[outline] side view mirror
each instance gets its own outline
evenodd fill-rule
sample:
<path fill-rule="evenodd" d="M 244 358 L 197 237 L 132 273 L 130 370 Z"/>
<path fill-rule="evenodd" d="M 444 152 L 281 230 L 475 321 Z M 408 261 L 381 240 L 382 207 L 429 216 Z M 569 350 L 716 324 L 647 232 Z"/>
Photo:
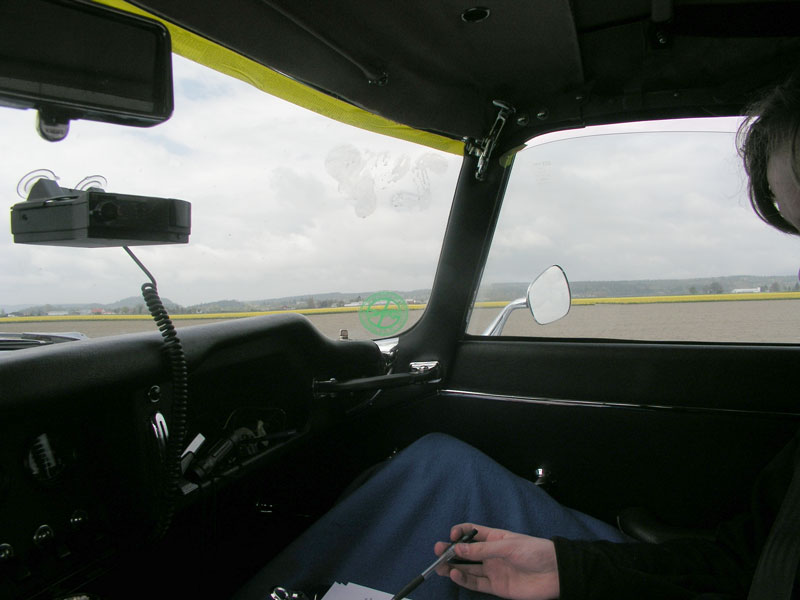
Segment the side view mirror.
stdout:
<path fill-rule="evenodd" d="M 516 299 L 505 306 L 483 333 L 486 336 L 500 336 L 511 313 L 515 310 L 522 308 L 528 308 L 537 324 L 545 325 L 557 321 L 568 314 L 571 304 L 571 294 L 566 274 L 560 266 L 552 265 L 540 274 L 529 286 L 525 298 Z"/>

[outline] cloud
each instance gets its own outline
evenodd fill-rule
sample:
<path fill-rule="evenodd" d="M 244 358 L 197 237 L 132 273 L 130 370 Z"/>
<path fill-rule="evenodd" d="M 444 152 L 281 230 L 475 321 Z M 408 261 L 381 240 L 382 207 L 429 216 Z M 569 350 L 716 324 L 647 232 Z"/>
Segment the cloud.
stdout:
<path fill-rule="evenodd" d="M 797 241 L 771 229 L 755 216 L 746 197 L 745 178 L 733 139 L 738 121 L 729 119 L 721 126 L 703 122 L 636 125 L 625 135 L 625 126 L 586 130 L 577 139 L 535 144 L 517 156 L 484 276 L 485 283 L 529 280 L 551 263 L 562 264 L 572 280 L 664 279 L 749 274 L 762 275 L 794 274 L 797 270 Z M 613 129 L 614 135 L 591 134 Z M 662 131 L 675 126 L 680 132 Z"/>
<path fill-rule="evenodd" d="M 128 128 L 82 121 L 73 122 L 67 140 L 53 145 L 35 135 L 33 111 L 0 110 L 1 149 L 0 184 L 9 205 L 22 200 L 14 196 L 19 177 L 35 168 L 49 168 L 59 176 L 61 186 L 71 187 L 89 174 L 102 174 L 108 181 L 107 191 L 184 199 L 192 203 L 193 230 L 188 246 L 141 247 L 135 250 L 156 277 L 162 294 L 180 303 L 191 304 L 224 298 L 255 299 L 340 290 L 396 289 L 431 286 L 460 159 L 405 142 L 349 127 L 273 98 L 245 84 L 175 57 L 175 113 L 168 122 L 153 128 Z M 0 236 L 0 304 L 112 301 L 137 293 L 144 276 L 120 249 L 85 249 L 14 245 L 9 232 Z M 346 141 L 363 160 L 359 174 L 364 190 L 355 197 L 341 191 L 341 183 L 326 173 L 325 159 Z M 372 192 L 375 200 L 364 219 L 356 210 L 356 199 Z"/>
<path fill-rule="evenodd" d="M 460 166 L 460 158 L 337 123 L 271 97 L 247 85 L 175 57 L 175 115 L 163 125 L 141 129 L 81 121 L 73 123 L 67 140 L 53 145 L 37 138 L 33 111 L 0 110 L 0 187 L 8 206 L 19 200 L 14 193 L 21 175 L 45 167 L 58 175 L 62 186 L 71 187 L 88 175 L 104 175 L 112 192 L 179 198 L 192 202 L 193 231 L 188 245 L 138 248 L 136 252 L 156 277 L 162 294 L 184 305 L 229 298 L 248 300 L 336 291 L 405 290 L 431 286 Z M 529 280 L 550 264 L 561 263 L 572 280 L 692 277 L 732 274 L 786 274 L 797 272 L 796 241 L 776 234 L 754 217 L 744 194 L 744 179 L 733 145 L 734 119 L 639 124 L 542 136 L 517 157 L 484 277 L 489 282 Z M 110 302 L 137 293 L 144 276 L 120 249 L 84 249 L 13 245 L 8 228 L 0 237 L 0 306 L 25 303 Z M 666 126 L 679 132 L 653 134 Z M 573 141 L 553 141 L 578 135 Z"/>

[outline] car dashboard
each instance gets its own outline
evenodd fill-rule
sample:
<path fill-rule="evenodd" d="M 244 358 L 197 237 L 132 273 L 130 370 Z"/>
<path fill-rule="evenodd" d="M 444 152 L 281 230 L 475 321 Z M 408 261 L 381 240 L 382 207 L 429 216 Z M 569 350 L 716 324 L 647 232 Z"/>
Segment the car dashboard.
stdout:
<path fill-rule="evenodd" d="M 160 536 L 165 516 L 160 484 L 165 440 L 171 420 L 171 383 L 160 335 L 156 332 L 80 341 L 6 354 L 0 361 L 2 442 L 0 458 L 0 566 L 3 570 L 0 597 L 53 597 L 77 588 L 117 561 L 121 552 L 138 548 Z M 217 489 L 268 463 L 323 424 L 330 411 L 315 408 L 314 381 L 343 380 L 383 373 L 383 357 L 372 341 L 332 341 L 320 334 L 305 317 L 291 314 L 246 319 L 187 328 L 180 333 L 191 375 L 185 448 L 195 452 L 195 461 L 184 451 L 183 470 L 175 512 L 179 515 L 210 487 Z"/>

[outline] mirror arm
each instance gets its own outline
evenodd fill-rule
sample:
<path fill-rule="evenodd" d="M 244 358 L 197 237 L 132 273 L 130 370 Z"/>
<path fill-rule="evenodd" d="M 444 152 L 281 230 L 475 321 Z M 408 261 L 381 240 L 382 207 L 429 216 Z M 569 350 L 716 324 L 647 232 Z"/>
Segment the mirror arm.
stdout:
<path fill-rule="evenodd" d="M 483 333 L 484 336 L 497 336 L 501 335 L 503 329 L 511 313 L 515 310 L 528 307 L 528 303 L 526 298 L 518 298 L 505 306 Z"/>

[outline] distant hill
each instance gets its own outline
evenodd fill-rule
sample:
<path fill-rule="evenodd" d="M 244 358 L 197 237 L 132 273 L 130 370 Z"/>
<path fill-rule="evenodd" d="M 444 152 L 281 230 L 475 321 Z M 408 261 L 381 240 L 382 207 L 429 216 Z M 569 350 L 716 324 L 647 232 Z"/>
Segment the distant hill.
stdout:
<path fill-rule="evenodd" d="M 800 291 L 800 286 L 797 276 L 758 276 L 743 275 L 735 276 L 682 279 L 612 281 L 579 281 L 569 282 L 573 298 L 625 297 L 685 295 L 715 293 L 728 293 L 738 289 L 751 289 L 758 288 L 762 291 Z M 492 284 L 479 288 L 478 301 L 501 301 L 522 297 L 526 294 L 528 283 L 524 282 Z"/>
<path fill-rule="evenodd" d="M 148 314 L 144 300 L 141 296 L 132 296 L 108 304 L 98 303 L 77 303 L 51 304 L 28 306 L 22 305 L 1 307 L 8 313 L 37 316 L 59 313 L 74 314 L 84 314 L 96 311 L 102 311 L 108 313 L 141 314 Z M 183 307 L 166 298 L 162 298 L 162 302 L 169 312 L 177 313 L 183 311 Z"/>
<path fill-rule="evenodd" d="M 684 279 L 612 281 L 576 281 L 570 283 L 573 298 L 580 298 L 687 295 L 691 294 L 728 293 L 738 289 L 759 289 L 763 291 L 800 291 L 800 285 L 796 276 L 760 276 L 742 275 L 732 276 Z M 249 312 L 289 309 L 322 308 L 362 302 L 374 291 L 356 292 L 334 292 L 247 301 L 232 299 L 221 300 L 183 307 L 167 299 L 162 299 L 168 311 L 173 314 L 188 313 Z M 27 315 L 45 315 L 51 313 L 81 314 L 101 310 L 108 313 L 147 314 L 143 299 L 139 296 L 132 296 L 112 303 L 56 304 L 22 307 L 0 307 L 8 313 Z M 525 296 L 529 282 L 510 282 L 492 284 L 480 287 L 477 301 L 508 301 Z M 430 295 L 429 288 L 397 292 L 408 301 L 426 304 Z"/>
<path fill-rule="evenodd" d="M 187 307 L 188 312 L 210 313 L 219 312 L 239 312 L 296 309 L 323 308 L 338 306 L 342 306 L 353 303 L 360 303 L 375 291 L 362 291 L 360 292 L 332 292 L 247 301 L 225 300 L 211 302 L 194 305 Z M 430 295 L 430 289 L 417 289 L 415 290 L 398 292 L 405 300 L 423 304 L 427 302 Z"/>

